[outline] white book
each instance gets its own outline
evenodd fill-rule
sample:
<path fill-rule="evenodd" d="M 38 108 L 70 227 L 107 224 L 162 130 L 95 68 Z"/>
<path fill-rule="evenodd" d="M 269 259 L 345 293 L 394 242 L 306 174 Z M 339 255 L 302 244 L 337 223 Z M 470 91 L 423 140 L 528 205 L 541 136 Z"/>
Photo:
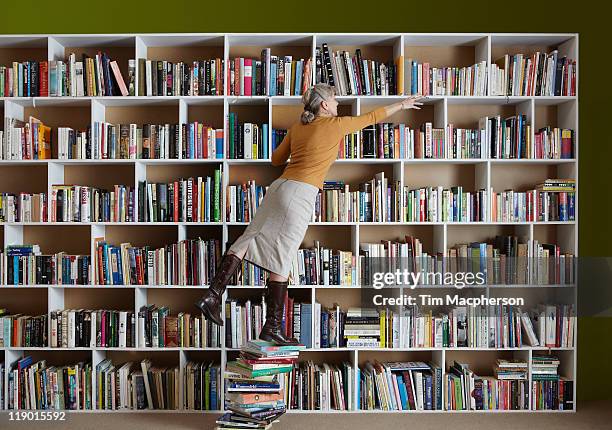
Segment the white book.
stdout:
<path fill-rule="evenodd" d="M 76 97 L 82 97 L 85 95 L 84 90 L 84 75 L 83 62 L 76 62 L 74 66 L 75 73 Z"/>
<path fill-rule="evenodd" d="M 120 348 L 124 348 L 126 347 L 127 339 L 127 311 L 120 311 L 119 314 L 119 346 Z"/>
<path fill-rule="evenodd" d="M 97 346 L 97 312 L 95 311 L 91 311 L 90 314 L 91 327 L 90 330 L 90 347 L 93 348 Z"/>
<path fill-rule="evenodd" d="M 252 159 L 253 157 L 252 151 L 253 137 L 253 123 L 244 123 L 243 131 L 244 135 L 244 159 Z"/>
<path fill-rule="evenodd" d="M 146 83 L 146 89 L 145 87 L 146 96 L 152 96 L 152 61 L 150 60 L 146 60 L 146 71 L 145 75 Z"/>
<path fill-rule="evenodd" d="M 68 313 L 68 342 L 67 346 L 70 348 L 74 348 L 76 346 L 75 343 L 76 334 L 75 317 L 75 311 L 73 310 L 69 310 Z"/>

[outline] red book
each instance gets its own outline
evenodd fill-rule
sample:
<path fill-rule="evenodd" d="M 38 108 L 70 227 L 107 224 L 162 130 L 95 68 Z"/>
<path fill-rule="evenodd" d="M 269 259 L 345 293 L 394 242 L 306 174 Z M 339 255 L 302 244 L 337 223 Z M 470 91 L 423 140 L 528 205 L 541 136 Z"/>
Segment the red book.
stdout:
<path fill-rule="evenodd" d="M 252 80 L 253 68 L 252 59 L 246 58 L 244 60 L 244 96 L 252 96 Z"/>
<path fill-rule="evenodd" d="M 39 95 L 42 97 L 48 97 L 48 61 L 43 61 L 39 63 Z M 8 86 L 8 81 L 7 84 Z"/>

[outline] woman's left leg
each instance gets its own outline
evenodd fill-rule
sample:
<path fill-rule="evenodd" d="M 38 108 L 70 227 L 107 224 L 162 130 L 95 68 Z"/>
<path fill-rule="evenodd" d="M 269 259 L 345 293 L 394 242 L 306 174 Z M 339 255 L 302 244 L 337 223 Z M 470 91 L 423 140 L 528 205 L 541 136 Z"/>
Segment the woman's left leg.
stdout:
<path fill-rule="evenodd" d="M 296 339 L 286 337 L 282 325 L 282 319 L 288 283 L 288 277 L 274 273 L 270 273 L 267 282 L 265 294 L 266 306 L 266 319 L 258 339 L 272 342 L 278 345 L 296 345 L 300 343 Z"/>

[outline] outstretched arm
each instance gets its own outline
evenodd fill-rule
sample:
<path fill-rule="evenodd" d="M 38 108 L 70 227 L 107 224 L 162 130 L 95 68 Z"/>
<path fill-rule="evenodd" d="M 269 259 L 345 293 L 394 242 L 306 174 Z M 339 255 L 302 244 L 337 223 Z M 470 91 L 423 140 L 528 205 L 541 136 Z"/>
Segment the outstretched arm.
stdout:
<path fill-rule="evenodd" d="M 377 123 L 403 109 L 420 109 L 421 102 L 417 101 L 422 98 L 419 96 L 413 96 L 390 105 L 381 107 L 375 110 L 365 114 L 357 116 L 337 117 L 335 119 L 342 135 L 344 135 L 358 131 L 371 124 Z"/>
<path fill-rule="evenodd" d="M 281 166 L 285 164 L 289 157 L 291 151 L 290 136 L 290 131 L 289 129 L 284 138 L 280 144 L 273 152 L 271 160 L 271 164 L 274 166 Z"/>

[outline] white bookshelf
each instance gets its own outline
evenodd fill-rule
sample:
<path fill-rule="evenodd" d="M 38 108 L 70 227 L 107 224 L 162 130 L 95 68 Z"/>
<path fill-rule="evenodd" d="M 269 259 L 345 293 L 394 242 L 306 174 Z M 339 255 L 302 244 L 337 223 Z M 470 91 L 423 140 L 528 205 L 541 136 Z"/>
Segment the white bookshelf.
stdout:
<path fill-rule="evenodd" d="M 457 185 L 446 181 L 460 177 L 468 191 L 493 187 L 494 191 L 523 188 L 547 177 L 570 177 L 577 180 L 575 222 L 477 223 L 442 222 L 414 223 L 390 222 L 311 222 L 302 246 L 309 247 L 315 238 L 330 247 L 359 253 L 359 243 L 385 238 L 390 240 L 409 234 L 422 239 L 429 252 L 441 252 L 458 243 L 484 240 L 502 233 L 557 243 L 564 251 L 578 255 L 578 97 L 507 96 L 429 96 L 422 110 L 399 114 L 415 124 L 429 120 L 438 128 L 451 124 L 476 124 L 482 113 L 525 113 L 533 132 L 546 125 L 575 129 L 575 158 L 567 160 L 520 160 L 474 159 L 465 160 L 339 159 L 327 176 L 355 185 L 382 170 L 403 185 Z M 315 48 L 327 42 L 331 49 L 362 49 L 364 58 L 391 60 L 401 56 L 431 62 L 433 66 L 467 66 L 483 60 L 489 65 L 505 53 L 530 52 L 553 49 L 578 60 L 578 34 L 512 33 L 289 33 L 165 34 L 0 35 L 0 66 L 24 60 L 64 60 L 68 54 L 102 50 L 118 61 L 123 77 L 127 78 L 127 60 L 142 58 L 178 61 L 223 57 L 226 62 L 235 56 L 258 56 L 263 47 L 300 57 L 314 56 Z M 25 120 L 30 113 L 52 126 L 86 127 L 95 121 L 136 122 L 145 117 L 150 122 L 186 123 L 193 120 L 210 120 L 215 128 L 224 127 L 229 112 L 235 109 L 266 119 L 270 128 L 288 128 L 302 109 L 301 96 L 222 96 L 42 97 L 0 97 L 0 116 Z M 253 178 L 260 184 L 269 184 L 283 169 L 272 167 L 269 160 L 242 160 L 224 158 L 200 160 L 0 160 L 0 192 L 50 192 L 52 185 L 87 176 L 94 182 L 101 181 L 137 186 L 138 181 L 153 176 L 180 177 L 200 170 L 204 176 L 219 166 L 223 171 L 223 187 Z M 81 254 L 93 253 L 93 238 L 104 236 L 117 243 L 121 240 L 159 245 L 197 236 L 218 238 L 223 244 L 239 235 L 247 223 L 223 221 L 210 223 L 0 223 L 0 244 L 40 243 L 44 253 L 63 251 Z M 92 284 L 87 286 L 0 286 L 0 307 L 36 316 L 56 309 L 88 307 L 136 311 L 144 304 L 170 305 L 171 313 L 197 311 L 192 304 L 206 286 L 100 286 Z M 56 365 L 90 359 L 93 368 L 92 387 L 96 383 L 95 366 L 107 357 L 119 362 L 148 358 L 181 367 L 181 404 L 182 400 L 182 372 L 187 360 L 217 361 L 222 367 L 237 351 L 226 347 L 224 335 L 220 348 L 28 348 L 3 347 L 0 354 L 6 366 L 28 353 Z M 355 368 L 367 360 L 392 361 L 434 361 L 445 370 L 456 358 L 491 371 L 496 357 L 531 359 L 534 352 L 549 349 L 526 347 L 518 348 L 433 348 L 383 349 L 311 348 L 302 355 L 316 361 L 350 361 Z M 302 301 L 330 306 L 337 301 L 343 309 L 360 303 L 360 286 L 291 286 L 290 294 Z M 401 96 L 340 96 L 339 114 L 357 115 L 404 98 Z M 574 379 L 574 412 L 576 407 L 577 350 L 573 347 L 552 349 L 561 359 L 560 374 Z M 470 289 L 488 297 L 520 291 L 527 297 L 539 290 L 525 286 L 480 286 Z M 253 298 L 261 295 L 263 287 L 229 286 L 224 297 Z M 576 303 L 577 288 L 551 285 L 546 288 L 566 288 Z M 398 411 L 402 413 L 474 412 L 478 411 Z M 485 412 L 569 412 L 565 411 L 492 411 Z M 382 411 L 350 411 L 341 413 L 387 413 Z M 186 413 L 202 411 L 154 411 L 160 413 Z M 220 211 L 225 214 L 225 192 Z M 338 411 L 303 411 L 334 414 Z M 227 72 L 224 92 L 228 94 Z M 418 291 L 433 287 L 419 286 Z M 96 390 L 91 397 L 96 404 Z M 135 88 L 138 92 L 138 69 Z"/>

